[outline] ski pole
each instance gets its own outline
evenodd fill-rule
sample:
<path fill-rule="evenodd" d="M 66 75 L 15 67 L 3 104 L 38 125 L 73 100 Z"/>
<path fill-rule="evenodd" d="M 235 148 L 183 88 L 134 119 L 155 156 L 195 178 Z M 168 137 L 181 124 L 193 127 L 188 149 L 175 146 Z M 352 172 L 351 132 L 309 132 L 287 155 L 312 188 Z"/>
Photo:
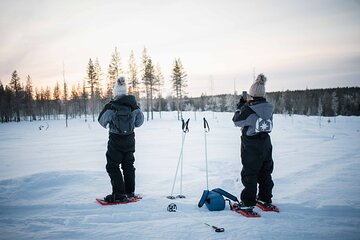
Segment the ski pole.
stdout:
<path fill-rule="evenodd" d="M 207 152 L 207 142 L 206 135 L 210 130 L 207 120 L 206 121 L 205 117 L 203 118 L 204 124 L 204 128 L 205 144 L 205 154 L 206 170 L 206 180 L 207 190 L 209 190 L 208 183 L 208 169 Z"/>
<path fill-rule="evenodd" d="M 173 183 L 171 193 L 171 195 L 166 198 L 173 199 L 176 197 L 173 197 L 173 193 L 176 181 L 178 171 L 180 162 L 182 158 L 183 154 L 183 148 L 186 135 L 186 134 L 189 130 L 188 127 L 188 123 L 190 119 L 188 119 L 186 124 L 182 118 L 182 129 L 183 133 L 182 134 L 182 141 L 180 155 L 178 161 L 177 166 Z"/>
<path fill-rule="evenodd" d="M 180 180 L 180 193 L 177 197 L 181 198 L 185 198 L 184 194 L 183 196 L 182 193 L 182 184 L 183 168 L 183 146 L 181 149 L 181 163 Z M 185 122 L 182 118 L 182 128 L 184 135 L 184 139 L 185 141 L 185 136 L 188 131 L 189 133 L 189 127 L 188 129 L 189 120 L 191 119 L 189 119 Z"/>
<path fill-rule="evenodd" d="M 185 134 L 183 132 L 182 137 L 182 142 L 180 155 L 178 161 L 176 170 L 174 179 L 171 192 L 170 196 L 168 196 L 168 198 L 173 199 L 176 197 L 173 197 L 173 193 L 176 180 L 179 166 L 182 155 L 183 149 L 182 151 L 185 138 Z"/>

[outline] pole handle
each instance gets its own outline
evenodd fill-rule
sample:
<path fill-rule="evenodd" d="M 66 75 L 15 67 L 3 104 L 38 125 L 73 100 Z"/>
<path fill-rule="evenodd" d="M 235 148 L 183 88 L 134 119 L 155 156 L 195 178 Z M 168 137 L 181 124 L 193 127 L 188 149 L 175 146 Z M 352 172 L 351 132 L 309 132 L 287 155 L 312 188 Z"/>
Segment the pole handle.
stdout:
<path fill-rule="evenodd" d="M 210 130 L 209 124 L 208 123 L 205 117 L 203 118 L 204 124 L 204 128 L 205 132 L 209 132 Z"/>
<path fill-rule="evenodd" d="M 185 123 L 184 119 L 182 119 L 182 131 L 185 133 L 189 132 L 189 127 L 188 127 L 190 119 L 190 117 Z"/>

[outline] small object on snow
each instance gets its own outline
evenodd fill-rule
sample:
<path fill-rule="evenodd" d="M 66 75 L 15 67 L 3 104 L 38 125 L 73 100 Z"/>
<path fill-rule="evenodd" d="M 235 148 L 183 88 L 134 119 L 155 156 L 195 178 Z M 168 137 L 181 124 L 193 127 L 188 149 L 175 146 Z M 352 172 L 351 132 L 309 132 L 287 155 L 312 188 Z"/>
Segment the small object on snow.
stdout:
<path fill-rule="evenodd" d="M 206 225 L 213 228 L 215 231 L 216 232 L 223 232 L 226 230 L 224 228 L 220 228 L 215 226 L 210 225 L 206 223 L 203 223 Z"/>
<path fill-rule="evenodd" d="M 45 128 L 45 130 L 48 130 L 49 126 L 49 125 L 46 121 L 46 127 L 43 125 L 41 125 L 39 126 L 39 130 L 41 130 Z"/>
<path fill-rule="evenodd" d="M 167 210 L 167 211 L 172 212 L 176 212 L 177 208 L 176 204 L 174 203 L 172 203 L 168 205 Z"/>

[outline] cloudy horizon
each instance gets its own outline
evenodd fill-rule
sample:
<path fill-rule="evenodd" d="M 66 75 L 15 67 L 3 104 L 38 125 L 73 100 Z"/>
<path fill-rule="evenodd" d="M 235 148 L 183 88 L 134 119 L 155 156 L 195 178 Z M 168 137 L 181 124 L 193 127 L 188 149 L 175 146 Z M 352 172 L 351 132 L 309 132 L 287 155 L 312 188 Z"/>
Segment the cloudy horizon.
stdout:
<path fill-rule="evenodd" d="M 102 67 L 104 81 L 113 51 L 117 46 L 122 62 L 122 67 L 126 69 L 131 50 L 136 54 L 139 70 L 141 53 L 145 45 L 154 62 L 159 64 L 166 81 L 165 92 L 170 93 L 170 78 L 172 66 L 175 58 L 180 58 L 187 74 L 189 96 L 198 96 L 203 93 L 212 94 L 231 93 L 248 89 L 251 84 L 254 73 L 263 73 L 268 76 L 267 91 L 360 86 L 360 3 L 356 1 L 236 1 L 232 0 L 218 1 L 167 1 L 163 0 L 147 1 L 143 0 L 125 1 L 84 1 L 26 0 L 18 1 L 2 0 L 0 5 L 0 81 L 4 84 L 9 84 L 13 70 L 17 70 L 22 82 L 25 83 L 27 74 L 31 76 L 34 87 L 54 87 L 57 82 L 62 82 L 63 61 L 65 65 L 66 79 L 70 84 L 82 83 L 86 76 L 86 69 L 89 58 L 98 59 Z"/>

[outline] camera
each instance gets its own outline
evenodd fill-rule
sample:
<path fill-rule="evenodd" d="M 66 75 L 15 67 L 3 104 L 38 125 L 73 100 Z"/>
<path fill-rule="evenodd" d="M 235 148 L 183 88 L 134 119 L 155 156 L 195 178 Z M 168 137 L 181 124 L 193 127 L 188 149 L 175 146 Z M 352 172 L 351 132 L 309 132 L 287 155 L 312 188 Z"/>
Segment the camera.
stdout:
<path fill-rule="evenodd" d="M 243 91 L 242 93 L 242 97 L 246 100 L 247 100 L 247 91 Z"/>

